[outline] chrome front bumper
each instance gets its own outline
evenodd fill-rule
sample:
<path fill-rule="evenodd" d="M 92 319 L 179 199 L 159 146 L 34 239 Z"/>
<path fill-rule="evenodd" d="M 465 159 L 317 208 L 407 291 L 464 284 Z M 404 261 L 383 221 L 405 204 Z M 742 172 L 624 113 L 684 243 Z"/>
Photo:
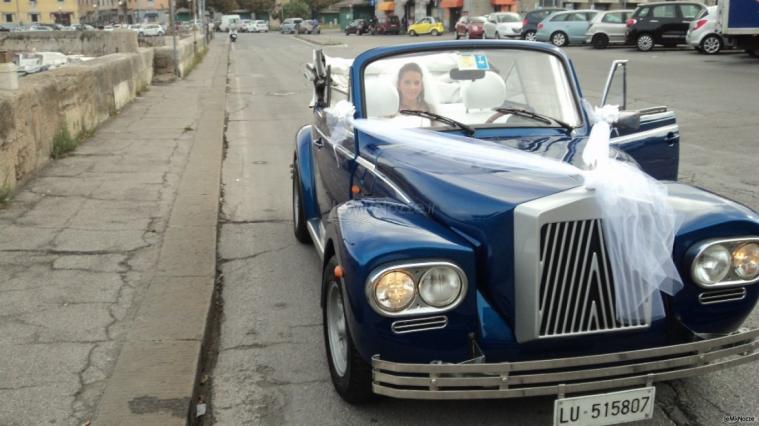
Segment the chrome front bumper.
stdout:
<path fill-rule="evenodd" d="M 569 358 L 508 363 L 426 364 L 413 364 L 397 363 L 381 360 L 377 354 L 372 359 L 374 393 L 397 398 L 418 399 L 487 399 L 558 395 L 648 385 L 654 382 L 678 379 L 706 373 L 759 359 L 759 328 L 723 337 L 690 343 L 625 352 Z"/>

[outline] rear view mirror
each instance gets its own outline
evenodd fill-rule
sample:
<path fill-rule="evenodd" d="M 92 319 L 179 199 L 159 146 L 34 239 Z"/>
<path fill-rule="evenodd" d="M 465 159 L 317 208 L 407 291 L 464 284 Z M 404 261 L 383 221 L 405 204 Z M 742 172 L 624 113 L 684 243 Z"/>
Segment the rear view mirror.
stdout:
<path fill-rule="evenodd" d="M 451 69 L 449 73 L 450 79 L 455 81 L 466 80 L 476 80 L 484 78 L 485 74 L 485 70 L 462 70 L 458 69 Z"/>
<path fill-rule="evenodd" d="M 615 60 L 612 64 L 603 93 L 601 103 L 602 106 L 609 105 L 617 105 L 620 110 L 627 110 L 627 104 L 626 98 L 627 92 L 627 77 L 626 73 L 628 60 Z"/>
<path fill-rule="evenodd" d="M 640 113 L 636 111 L 629 112 L 625 111 L 620 113 L 619 117 L 614 126 L 619 129 L 631 132 L 637 132 L 640 128 Z"/>

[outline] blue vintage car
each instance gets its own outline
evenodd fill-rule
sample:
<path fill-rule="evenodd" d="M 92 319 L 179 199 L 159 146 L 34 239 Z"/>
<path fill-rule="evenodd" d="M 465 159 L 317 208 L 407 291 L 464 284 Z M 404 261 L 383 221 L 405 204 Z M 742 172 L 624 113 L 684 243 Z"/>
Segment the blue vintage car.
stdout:
<path fill-rule="evenodd" d="M 758 331 L 740 328 L 759 296 L 759 221 L 755 212 L 715 194 L 677 182 L 679 131 L 674 114 L 663 107 L 627 113 L 612 127 L 611 156 L 644 171 L 665 186 L 667 199 L 680 220 L 669 253 L 683 284 L 674 294 L 653 293 L 661 302 L 661 315 L 653 315 L 649 305 L 622 318 L 618 302 L 629 289 L 615 287 L 616 276 L 606 255 L 607 245 L 593 191 L 584 190 L 577 176 L 530 168 L 532 163 L 507 160 L 520 156 L 582 168 L 581 154 L 590 135 L 592 118 L 567 55 L 554 46 L 518 41 L 446 41 L 377 48 L 362 53 L 347 66 L 332 65 L 317 51 L 306 75 L 314 84 L 314 122 L 297 133 L 293 162 L 293 217 L 295 238 L 303 243 L 312 243 L 323 260 L 322 298 L 325 344 L 330 372 L 337 392 L 348 402 L 362 402 L 375 394 L 414 399 L 502 398 L 557 394 L 556 419 L 581 422 L 602 417 L 609 422 L 642 419 L 653 414 L 654 381 L 677 379 L 755 360 Z M 603 98 L 625 107 L 625 62 L 614 63 Z M 507 161 L 473 161 L 470 152 L 502 150 Z M 445 138 L 440 151 L 417 142 L 426 138 Z M 349 119 L 334 112 L 350 102 Z M 603 393 L 571 398 L 569 394 Z"/>

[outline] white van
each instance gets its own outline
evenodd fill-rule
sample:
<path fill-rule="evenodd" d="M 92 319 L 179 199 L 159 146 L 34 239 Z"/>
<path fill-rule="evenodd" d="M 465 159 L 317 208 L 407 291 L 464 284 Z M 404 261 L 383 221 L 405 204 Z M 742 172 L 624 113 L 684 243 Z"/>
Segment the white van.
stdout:
<path fill-rule="evenodd" d="M 231 30 L 236 30 L 240 27 L 241 19 L 239 15 L 223 15 L 219 27 L 220 31 L 224 32 L 228 32 Z"/>

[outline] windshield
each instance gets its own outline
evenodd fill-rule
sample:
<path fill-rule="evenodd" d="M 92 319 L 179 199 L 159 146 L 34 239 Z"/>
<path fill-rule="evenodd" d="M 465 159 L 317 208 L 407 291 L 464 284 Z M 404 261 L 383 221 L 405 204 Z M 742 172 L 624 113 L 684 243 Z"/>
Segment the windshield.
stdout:
<path fill-rule="evenodd" d="M 574 96 L 563 63 L 553 54 L 535 51 L 499 48 L 495 49 L 457 50 L 413 53 L 379 59 L 367 65 L 363 74 L 367 118 L 385 121 L 403 127 L 433 127 L 441 125 L 426 118 L 401 114 L 401 109 L 431 112 L 474 127 L 498 126 L 503 127 L 558 127 L 557 123 L 530 119 L 522 114 L 498 114 L 494 108 L 520 109 L 559 120 L 575 128 L 581 123 Z"/>

